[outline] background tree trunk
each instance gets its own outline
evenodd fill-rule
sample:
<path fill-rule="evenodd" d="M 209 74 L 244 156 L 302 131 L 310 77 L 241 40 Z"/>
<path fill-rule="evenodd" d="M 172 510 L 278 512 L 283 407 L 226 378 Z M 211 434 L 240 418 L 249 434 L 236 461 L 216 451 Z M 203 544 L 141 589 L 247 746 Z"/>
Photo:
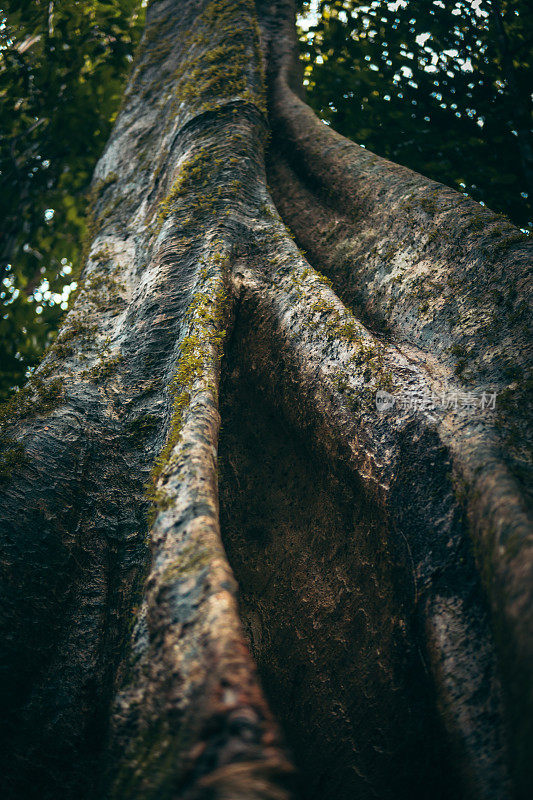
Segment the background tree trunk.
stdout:
<path fill-rule="evenodd" d="M 531 782 L 533 623 L 531 526 L 528 508 L 527 371 L 531 363 L 527 271 L 530 246 L 514 227 L 447 188 L 365 151 L 322 125 L 300 99 L 292 2 L 161 0 L 150 4 L 144 36 L 114 132 L 95 172 L 91 243 L 76 304 L 38 371 L 2 411 L 2 477 L 3 771 L 6 797 L 227 798 L 356 797 L 527 797 Z M 380 413 L 374 400 L 378 390 L 398 396 L 499 393 L 495 412 L 402 406 Z M 267 168 L 262 152 L 271 129 Z"/>

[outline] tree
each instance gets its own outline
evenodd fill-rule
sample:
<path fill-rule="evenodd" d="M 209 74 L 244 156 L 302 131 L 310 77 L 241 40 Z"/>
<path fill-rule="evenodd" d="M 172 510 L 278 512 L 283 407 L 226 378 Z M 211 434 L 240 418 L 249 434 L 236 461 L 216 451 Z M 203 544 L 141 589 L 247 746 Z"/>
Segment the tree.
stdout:
<path fill-rule="evenodd" d="M 3 770 L 6 797 L 224 798 L 347 797 L 527 797 L 530 784 L 532 699 L 532 553 L 528 498 L 528 277 L 529 242 L 516 228 L 476 202 L 361 148 L 319 121 L 302 100 L 292 3 L 242 0 L 156 0 L 147 8 L 147 23 L 120 113 L 93 180 L 90 249 L 76 302 L 54 343 L 27 384 L 2 409 L 2 492 Z"/>

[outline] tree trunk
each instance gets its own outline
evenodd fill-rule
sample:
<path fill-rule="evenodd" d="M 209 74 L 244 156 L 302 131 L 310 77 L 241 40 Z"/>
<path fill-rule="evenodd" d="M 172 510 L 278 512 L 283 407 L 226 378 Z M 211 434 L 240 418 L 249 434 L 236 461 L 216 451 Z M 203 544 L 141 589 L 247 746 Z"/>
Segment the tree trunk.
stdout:
<path fill-rule="evenodd" d="M 226 798 L 481 798 L 530 797 L 533 730 L 533 558 L 528 494 L 527 368 L 531 363 L 527 272 L 530 244 L 507 222 L 444 186 L 380 158 L 339 136 L 318 120 L 300 98 L 292 1 L 158 0 L 149 5 L 145 32 L 113 134 L 94 172 L 91 241 L 78 298 L 53 346 L 27 385 L 2 410 L 2 681 L 4 798 Z M 428 395 L 447 400 L 432 409 Z"/>

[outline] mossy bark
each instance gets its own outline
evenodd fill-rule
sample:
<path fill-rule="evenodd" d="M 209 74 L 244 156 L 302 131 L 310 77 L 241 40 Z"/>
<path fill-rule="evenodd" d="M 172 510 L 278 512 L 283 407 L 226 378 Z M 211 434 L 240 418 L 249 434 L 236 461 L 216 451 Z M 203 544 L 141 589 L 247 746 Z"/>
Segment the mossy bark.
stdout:
<path fill-rule="evenodd" d="M 291 1 L 158 0 L 149 5 L 146 30 L 112 137 L 97 167 L 93 185 L 92 238 L 76 303 L 55 343 L 28 385 L 0 414 L 1 446 L 3 773 L 8 798 L 220 798 L 359 797 L 526 798 L 530 785 L 533 702 L 533 569 L 524 402 L 531 359 L 527 322 L 529 244 L 509 224 L 448 189 L 358 148 L 319 122 L 301 99 Z M 400 397 L 497 392 L 500 403 L 476 415 L 458 409 L 397 406 L 383 414 L 375 407 L 378 390 Z"/>

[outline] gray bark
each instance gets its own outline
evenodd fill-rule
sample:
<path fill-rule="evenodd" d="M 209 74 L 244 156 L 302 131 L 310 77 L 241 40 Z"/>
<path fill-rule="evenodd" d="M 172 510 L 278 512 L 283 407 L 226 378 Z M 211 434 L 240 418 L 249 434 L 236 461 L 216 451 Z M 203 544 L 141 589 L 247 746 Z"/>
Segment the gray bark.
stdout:
<path fill-rule="evenodd" d="M 7 798 L 154 798 L 427 797 L 526 798 L 531 784 L 533 617 L 526 405 L 530 364 L 528 242 L 491 212 L 440 185 L 363 150 L 322 125 L 300 98 L 292 2 L 157 0 L 148 9 L 147 26 L 115 128 L 94 175 L 91 244 L 78 297 L 56 341 L 29 383 L 1 412 L 2 490 L 3 771 Z M 378 389 L 404 398 L 412 393 L 498 393 L 497 408 L 473 415 L 460 408 L 375 408 Z M 265 167 L 264 145 L 272 135 Z"/>

